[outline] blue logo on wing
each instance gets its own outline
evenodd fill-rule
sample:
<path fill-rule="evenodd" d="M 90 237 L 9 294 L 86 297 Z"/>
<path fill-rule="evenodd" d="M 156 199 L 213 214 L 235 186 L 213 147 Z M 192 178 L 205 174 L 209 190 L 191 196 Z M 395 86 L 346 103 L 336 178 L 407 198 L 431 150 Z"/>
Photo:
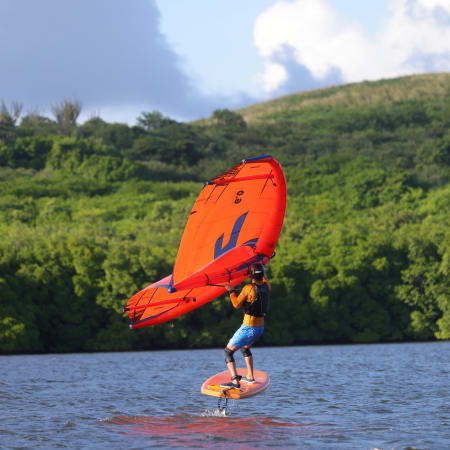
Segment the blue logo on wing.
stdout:
<path fill-rule="evenodd" d="M 223 254 L 235 247 L 242 227 L 248 213 L 248 211 L 239 217 L 234 223 L 230 238 L 227 244 L 223 248 L 223 240 L 224 234 L 221 235 L 217 240 L 215 244 L 214 255 L 214 259 L 218 258 Z"/>

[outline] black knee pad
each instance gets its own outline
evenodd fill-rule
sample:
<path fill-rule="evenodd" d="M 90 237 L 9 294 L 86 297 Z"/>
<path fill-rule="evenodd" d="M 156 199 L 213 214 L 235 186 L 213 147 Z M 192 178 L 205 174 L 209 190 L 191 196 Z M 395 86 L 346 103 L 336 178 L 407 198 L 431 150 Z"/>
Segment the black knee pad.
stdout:
<path fill-rule="evenodd" d="M 224 358 L 227 364 L 228 363 L 234 362 L 234 356 L 233 358 L 234 351 L 229 349 L 230 348 L 226 347 L 223 352 Z"/>
<path fill-rule="evenodd" d="M 241 349 L 242 354 L 244 357 L 248 357 L 252 356 L 252 354 L 249 348 L 244 348 L 246 347 L 242 348 Z"/>

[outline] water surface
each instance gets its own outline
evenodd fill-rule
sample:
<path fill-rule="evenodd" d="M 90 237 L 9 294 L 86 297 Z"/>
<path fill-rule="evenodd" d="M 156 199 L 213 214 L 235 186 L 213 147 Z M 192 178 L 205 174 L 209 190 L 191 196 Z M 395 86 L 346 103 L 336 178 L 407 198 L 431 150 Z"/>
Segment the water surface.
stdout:
<path fill-rule="evenodd" d="M 0 357 L 0 448 L 60 447 L 81 448 L 141 448 L 164 447 L 199 448 L 242 448 L 279 447 L 351 449 L 398 449 L 415 448 L 450 449 L 450 342 L 437 343 L 265 348 L 254 348 L 255 366 L 271 375 L 271 384 L 267 391 L 253 398 L 232 402 L 226 415 L 217 410 L 217 399 L 201 395 L 200 390 L 201 383 L 211 375 L 224 369 L 222 350 L 199 350 Z M 235 358 L 240 366 L 244 364 L 239 353 Z"/>

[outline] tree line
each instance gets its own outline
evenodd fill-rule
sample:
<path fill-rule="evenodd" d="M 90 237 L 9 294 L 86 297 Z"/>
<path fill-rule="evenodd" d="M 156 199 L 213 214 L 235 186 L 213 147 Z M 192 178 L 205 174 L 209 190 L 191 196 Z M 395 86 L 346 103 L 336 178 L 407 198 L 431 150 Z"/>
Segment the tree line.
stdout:
<path fill-rule="evenodd" d="M 288 207 L 276 254 L 267 269 L 273 290 L 270 313 L 260 345 L 286 345 L 318 343 L 383 342 L 450 338 L 450 185 L 450 99 L 438 96 L 423 100 L 406 99 L 394 103 L 281 112 L 265 123 L 248 125 L 240 114 L 227 110 L 215 111 L 209 123 L 180 123 L 155 111 L 142 113 L 134 126 L 105 122 L 98 116 L 78 125 L 77 103 L 72 104 L 72 126 L 36 114 L 21 116 L 18 109 L 3 107 L 0 121 L 0 351 L 14 353 L 213 347 L 222 346 L 241 319 L 225 296 L 170 323 L 129 332 L 122 307 L 133 293 L 171 272 L 186 218 L 203 182 L 247 157 L 272 153 L 284 167 L 288 184 Z"/>

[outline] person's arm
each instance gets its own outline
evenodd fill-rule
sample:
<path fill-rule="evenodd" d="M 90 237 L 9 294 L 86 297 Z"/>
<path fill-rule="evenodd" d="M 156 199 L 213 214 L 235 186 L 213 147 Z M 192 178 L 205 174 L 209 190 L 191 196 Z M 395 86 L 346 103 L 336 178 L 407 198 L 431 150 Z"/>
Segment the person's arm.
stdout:
<path fill-rule="evenodd" d="M 236 294 L 232 289 L 233 289 L 231 285 L 228 284 L 225 286 L 229 292 L 230 296 L 230 299 L 233 305 L 233 307 L 237 309 L 242 307 L 243 303 L 244 303 L 248 296 L 248 291 L 250 287 L 251 290 L 251 285 L 245 285 L 238 297 Z"/>

